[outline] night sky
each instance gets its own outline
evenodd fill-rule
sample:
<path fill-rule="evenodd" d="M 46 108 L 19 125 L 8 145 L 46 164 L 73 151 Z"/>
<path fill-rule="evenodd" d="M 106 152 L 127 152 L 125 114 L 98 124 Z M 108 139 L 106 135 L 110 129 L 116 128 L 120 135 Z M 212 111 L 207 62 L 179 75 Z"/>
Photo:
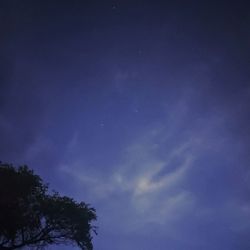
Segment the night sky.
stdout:
<path fill-rule="evenodd" d="M 96 208 L 98 217 L 98 236 L 94 236 L 94 250 L 250 250 L 250 14 L 247 2 L 239 1 L 184 1 L 72 1 L 2 0 L 0 6 L 0 161 L 19 165 L 26 164 L 35 170 L 54 189 L 79 201 L 83 200 Z M 76 249 L 68 246 L 56 249 Z"/>

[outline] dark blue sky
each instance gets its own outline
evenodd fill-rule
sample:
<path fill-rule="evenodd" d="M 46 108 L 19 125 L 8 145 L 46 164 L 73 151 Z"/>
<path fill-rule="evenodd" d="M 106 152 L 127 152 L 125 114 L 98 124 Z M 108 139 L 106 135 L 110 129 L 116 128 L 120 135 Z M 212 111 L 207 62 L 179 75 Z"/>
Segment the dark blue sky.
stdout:
<path fill-rule="evenodd" d="M 250 130 L 250 16 L 246 2 L 238 1 L 232 4 L 227 1 L 144 1 L 28 1 L 3 0 L 0 4 L 0 22 L 1 34 L 0 47 L 0 161 L 29 165 L 59 192 L 89 203 L 97 209 L 99 233 L 94 239 L 95 250 L 187 250 L 250 250 L 250 156 L 249 152 Z"/>

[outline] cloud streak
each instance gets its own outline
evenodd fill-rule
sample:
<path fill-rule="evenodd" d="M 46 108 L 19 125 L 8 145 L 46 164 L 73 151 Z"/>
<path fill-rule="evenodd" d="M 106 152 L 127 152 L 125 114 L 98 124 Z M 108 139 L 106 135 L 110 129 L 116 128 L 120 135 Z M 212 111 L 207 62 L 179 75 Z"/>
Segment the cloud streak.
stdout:
<path fill-rule="evenodd" d="M 113 166 L 113 170 L 108 177 L 97 173 L 88 175 L 86 172 L 87 166 L 83 166 L 81 160 L 77 163 L 61 167 L 61 171 L 73 176 L 80 186 L 87 188 L 88 192 L 90 193 L 90 197 L 94 197 L 102 202 L 107 202 L 112 209 L 117 209 L 116 205 L 112 208 L 113 197 L 122 197 L 126 202 L 127 210 L 126 221 L 122 222 L 125 224 L 129 221 L 134 224 L 133 228 L 140 228 L 144 226 L 148 223 L 165 224 L 170 221 L 175 221 L 182 217 L 185 213 L 190 211 L 191 207 L 195 206 L 195 196 L 189 191 L 182 186 L 196 156 L 194 151 L 197 147 L 197 141 L 187 138 L 163 156 L 158 155 L 159 147 L 164 146 L 165 140 L 158 140 L 158 137 L 165 138 L 165 131 L 161 128 L 154 128 L 153 130 L 147 131 L 142 137 L 138 138 L 127 147 L 123 152 L 121 161 L 117 166 Z"/>

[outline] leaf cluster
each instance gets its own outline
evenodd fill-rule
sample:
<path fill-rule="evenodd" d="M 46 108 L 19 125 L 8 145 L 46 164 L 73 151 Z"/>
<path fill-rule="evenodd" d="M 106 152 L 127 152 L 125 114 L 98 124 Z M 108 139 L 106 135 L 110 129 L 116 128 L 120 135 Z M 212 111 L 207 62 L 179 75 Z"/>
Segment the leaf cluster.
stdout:
<path fill-rule="evenodd" d="M 26 247 L 41 249 L 51 244 L 70 244 L 77 245 L 80 249 L 89 250 L 93 249 L 91 232 L 96 232 L 95 228 L 91 223 L 96 220 L 96 210 L 83 202 L 79 203 L 66 196 L 61 196 L 57 193 L 49 194 L 47 185 L 43 183 L 42 179 L 26 166 L 15 168 L 9 164 L 4 164 L 0 163 L 0 249 L 16 249 Z"/>

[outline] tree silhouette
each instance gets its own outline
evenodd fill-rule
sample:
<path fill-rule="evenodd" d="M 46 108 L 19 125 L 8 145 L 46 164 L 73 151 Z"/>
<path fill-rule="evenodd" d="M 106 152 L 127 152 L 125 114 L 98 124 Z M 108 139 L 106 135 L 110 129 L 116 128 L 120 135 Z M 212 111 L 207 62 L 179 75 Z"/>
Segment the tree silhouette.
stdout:
<path fill-rule="evenodd" d="M 95 209 L 90 207 L 83 202 L 78 203 L 71 198 L 65 196 L 61 196 L 57 193 L 48 194 L 48 186 L 43 183 L 42 179 L 26 166 L 15 168 L 9 164 L 4 164 L 0 163 L 0 250 L 5 250 L 20 249 L 24 247 L 28 247 L 36 249 L 42 249 L 47 246 L 53 244 L 73 244 L 84 250 L 89 250 L 93 249 L 91 232 L 95 232 L 95 227 L 91 225 L 92 221 L 96 220 L 96 216 Z"/>

